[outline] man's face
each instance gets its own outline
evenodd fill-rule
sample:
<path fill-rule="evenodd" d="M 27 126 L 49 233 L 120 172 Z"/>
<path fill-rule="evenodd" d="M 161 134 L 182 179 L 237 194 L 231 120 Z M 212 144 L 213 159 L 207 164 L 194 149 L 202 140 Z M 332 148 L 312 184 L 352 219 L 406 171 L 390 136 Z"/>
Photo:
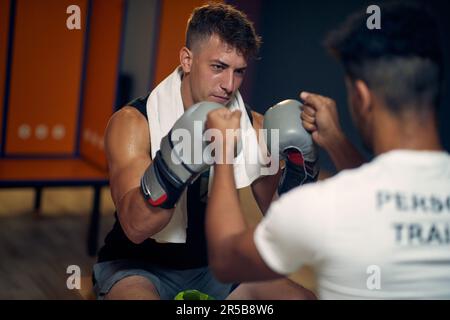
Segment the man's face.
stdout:
<path fill-rule="evenodd" d="M 203 101 L 211 101 L 226 105 L 232 98 L 242 83 L 247 65 L 247 62 L 243 55 L 234 48 L 224 42 L 216 35 L 212 35 L 209 39 L 201 41 L 192 50 L 192 59 L 189 68 L 183 67 L 185 74 L 189 76 L 190 92 L 191 97 L 194 104 Z"/>

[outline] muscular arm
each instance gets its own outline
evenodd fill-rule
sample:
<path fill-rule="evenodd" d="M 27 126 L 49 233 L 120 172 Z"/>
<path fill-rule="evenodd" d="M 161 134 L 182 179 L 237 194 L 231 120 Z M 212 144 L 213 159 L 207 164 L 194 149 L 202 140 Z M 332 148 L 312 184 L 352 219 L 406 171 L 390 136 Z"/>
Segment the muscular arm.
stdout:
<path fill-rule="evenodd" d="M 215 165 L 215 178 L 213 182 L 210 199 L 208 201 L 206 220 L 206 226 L 208 243 L 209 261 L 213 271 L 219 280 L 226 282 L 237 281 L 253 281 L 279 278 L 283 276 L 270 269 L 262 259 L 258 252 L 253 239 L 254 228 L 248 230 L 242 213 L 234 180 L 233 169 L 231 165 L 223 164 Z"/>
<path fill-rule="evenodd" d="M 262 213 L 265 214 L 271 203 L 277 189 L 278 185 L 281 175 L 281 170 L 279 170 L 275 175 L 271 175 L 263 176 L 253 182 L 251 186 L 253 195 Z M 253 126 L 259 140 L 259 130 L 263 128 L 263 122 L 264 116 L 256 112 L 252 111 L 253 121 Z"/>
<path fill-rule="evenodd" d="M 105 137 L 105 146 L 110 175 L 111 194 L 116 207 L 120 223 L 127 237 L 134 243 L 139 244 L 152 235 L 163 229 L 169 222 L 173 213 L 173 209 L 169 210 L 153 207 L 147 204 L 140 191 L 140 180 L 147 167 L 151 164 L 150 151 L 150 138 L 148 124 L 144 116 L 134 108 L 125 107 L 113 115 L 108 124 Z"/>

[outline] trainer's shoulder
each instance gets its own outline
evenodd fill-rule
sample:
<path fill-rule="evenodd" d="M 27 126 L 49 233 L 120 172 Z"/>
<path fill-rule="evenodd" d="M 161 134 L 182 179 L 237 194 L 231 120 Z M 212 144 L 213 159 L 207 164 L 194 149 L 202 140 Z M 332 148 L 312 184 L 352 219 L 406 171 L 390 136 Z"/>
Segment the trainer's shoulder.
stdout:
<path fill-rule="evenodd" d="M 346 186 L 346 188 L 354 187 L 359 188 L 365 183 L 369 183 L 382 176 L 382 169 L 378 163 L 372 161 L 363 164 L 356 168 L 343 170 L 331 177 L 322 181 L 327 185 L 329 185 L 334 188 L 338 188 L 338 189 L 342 186 Z"/>

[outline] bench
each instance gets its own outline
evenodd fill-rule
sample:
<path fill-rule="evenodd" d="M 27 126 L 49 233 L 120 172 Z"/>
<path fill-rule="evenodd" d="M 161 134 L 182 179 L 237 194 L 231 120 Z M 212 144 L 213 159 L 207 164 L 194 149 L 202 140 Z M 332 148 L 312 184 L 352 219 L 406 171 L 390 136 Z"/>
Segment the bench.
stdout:
<path fill-rule="evenodd" d="M 101 188 L 108 185 L 108 173 L 87 161 L 81 158 L 53 159 L 20 159 L 0 158 L 0 188 L 19 188 L 30 187 L 35 189 L 34 211 L 40 212 L 42 189 L 46 187 L 93 187 L 94 193 L 89 227 L 87 235 L 87 251 L 90 256 L 96 255 L 97 251 L 100 214 L 100 196 Z"/>

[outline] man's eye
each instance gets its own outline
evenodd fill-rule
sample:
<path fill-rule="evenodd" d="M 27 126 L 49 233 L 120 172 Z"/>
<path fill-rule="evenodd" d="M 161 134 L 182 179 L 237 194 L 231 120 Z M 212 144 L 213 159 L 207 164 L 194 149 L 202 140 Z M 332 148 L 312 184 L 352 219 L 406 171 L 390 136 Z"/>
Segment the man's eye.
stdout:
<path fill-rule="evenodd" d="M 242 70 L 236 70 L 236 74 L 237 73 L 240 75 L 244 75 L 246 71 L 245 69 L 240 69 Z"/>
<path fill-rule="evenodd" d="M 224 69 L 223 66 L 219 65 L 212 65 L 212 69 L 216 71 L 220 71 Z"/>

